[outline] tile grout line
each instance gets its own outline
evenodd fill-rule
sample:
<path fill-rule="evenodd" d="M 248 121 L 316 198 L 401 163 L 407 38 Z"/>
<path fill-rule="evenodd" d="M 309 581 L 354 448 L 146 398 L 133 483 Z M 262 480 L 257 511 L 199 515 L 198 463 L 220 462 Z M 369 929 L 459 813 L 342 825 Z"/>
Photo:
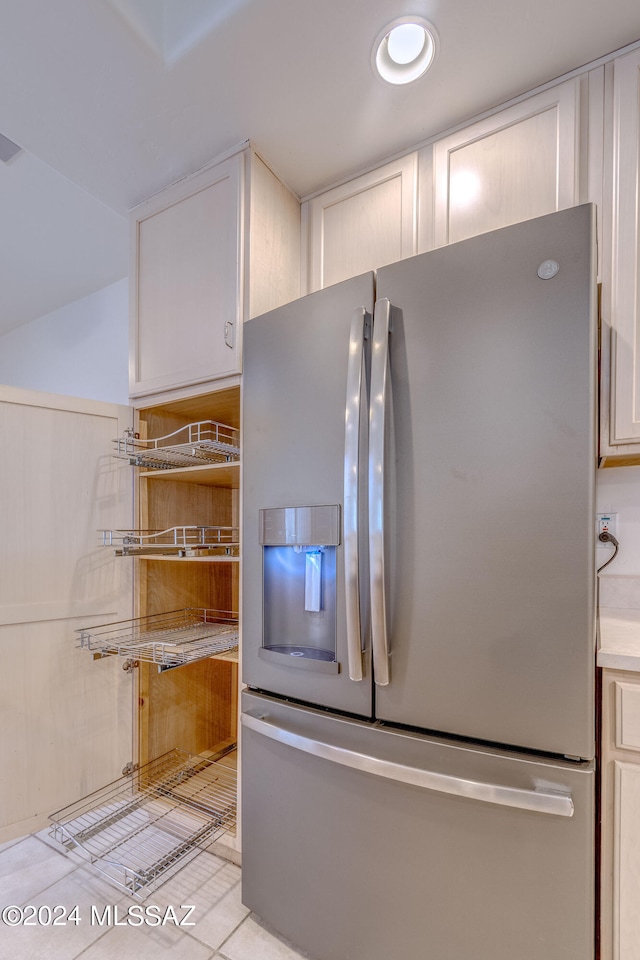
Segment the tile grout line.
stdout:
<path fill-rule="evenodd" d="M 50 883 L 39 891 L 35 896 L 39 897 L 46 893 L 47 890 L 53 887 L 62 880 L 70 877 L 83 866 L 91 866 L 83 864 L 76 864 L 68 872 Z M 74 954 L 69 960 L 78 960 L 89 949 L 99 942 L 109 931 L 109 927 L 89 944 L 82 948 L 79 953 Z M 57 851 L 37 834 L 31 834 L 30 836 L 41 842 L 44 847 L 62 857 L 69 862 L 74 862 L 61 851 Z M 33 895 L 27 899 L 26 903 L 34 899 Z"/>
<path fill-rule="evenodd" d="M 26 837 L 17 837 L 7 841 L 0 845 L 4 849 L 0 850 L 0 854 L 16 845 L 18 843 L 22 841 Z"/>
<path fill-rule="evenodd" d="M 252 913 L 251 912 L 244 917 L 239 922 L 225 938 L 221 942 L 215 950 L 214 956 L 217 956 L 223 947 L 236 932 L 239 928 Z M 227 892 L 224 896 L 230 895 L 241 883 L 241 879 L 239 879 Z M 226 960 L 227 960 L 226 955 L 220 954 Z"/>
<path fill-rule="evenodd" d="M 27 904 L 37 897 L 41 897 L 48 890 L 61 881 L 68 878 L 82 866 L 81 864 L 75 864 L 67 873 L 63 874 L 39 890 L 36 894 L 29 897 L 25 900 L 23 906 Z M 71 862 L 62 851 L 57 851 L 37 834 L 30 834 L 16 841 L 21 842 L 28 839 L 33 838 L 40 842 L 46 849 L 64 858 L 67 862 Z M 78 960 L 86 951 L 92 947 L 110 931 L 107 929 L 86 946 L 81 948 L 79 952 L 74 954 L 69 960 Z"/>
<path fill-rule="evenodd" d="M 76 954 L 68 960 L 78 960 L 91 949 L 97 944 L 110 932 L 112 928 L 107 928 L 94 940 L 90 943 L 83 947 L 80 952 Z"/>
<path fill-rule="evenodd" d="M 60 876 L 49 882 L 43 887 L 38 889 L 36 893 L 29 896 L 20 906 L 24 906 L 36 897 L 40 896 L 57 883 L 64 878 L 69 876 L 80 866 L 76 864 L 68 871 Z M 33 838 L 42 843 L 45 848 L 54 853 L 58 853 L 39 837 L 35 834 L 31 834 L 16 841 L 19 843 L 29 839 Z M 59 855 L 69 862 L 63 853 L 60 852 Z M 6 849 L 12 849 L 16 844 L 12 844 L 11 848 Z"/>

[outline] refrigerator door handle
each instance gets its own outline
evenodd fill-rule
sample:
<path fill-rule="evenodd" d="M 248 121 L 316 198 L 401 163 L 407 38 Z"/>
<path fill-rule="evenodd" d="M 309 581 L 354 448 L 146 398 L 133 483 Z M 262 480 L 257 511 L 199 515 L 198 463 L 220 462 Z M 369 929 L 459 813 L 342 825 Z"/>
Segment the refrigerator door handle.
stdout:
<path fill-rule="evenodd" d="M 258 734 L 306 753 L 363 772 L 437 792 L 554 816 L 573 817 L 574 805 L 571 794 L 536 789 L 532 790 L 466 779 L 409 766 L 359 753 L 288 730 L 264 717 L 259 717 L 244 712 L 241 716 L 242 725 Z"/>
<path fill-rule="evenodd" d="M 369 448 L 369 539 L 372 648 L 375 684 L 383 686 L 390 682 L 389 660 L 389 648 L 387 632 L 385 584 L 384 485 L 385 418 L 389 359 L 390 301 L 385 298 L 377 301 L 375 307 L 372 349 Z"/>
<path fill-rule="evenodd" d="M 349 678 L 354 681 L 363 681 L 359 571 L 358 527 L 359 511 L 359 446 L 361 395 L 364 358 L 364 344 L 366 309 L 360 306 L 353 311 L 349 342 L 345 415 L 344 492 L 343 519 L 346 626 Z"/>

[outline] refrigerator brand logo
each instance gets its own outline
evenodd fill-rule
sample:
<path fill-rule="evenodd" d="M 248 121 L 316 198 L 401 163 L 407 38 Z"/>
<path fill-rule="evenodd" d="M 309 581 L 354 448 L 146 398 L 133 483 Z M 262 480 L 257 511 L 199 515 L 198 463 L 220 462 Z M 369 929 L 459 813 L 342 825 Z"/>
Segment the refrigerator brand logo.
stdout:
<path fill-rule="evenodd" d="M 559 270 L 559 263 L 551 258 L 541 263 L 537 271 L 538 276 L 542 279 L 548 280 L 556 276 Z"/>

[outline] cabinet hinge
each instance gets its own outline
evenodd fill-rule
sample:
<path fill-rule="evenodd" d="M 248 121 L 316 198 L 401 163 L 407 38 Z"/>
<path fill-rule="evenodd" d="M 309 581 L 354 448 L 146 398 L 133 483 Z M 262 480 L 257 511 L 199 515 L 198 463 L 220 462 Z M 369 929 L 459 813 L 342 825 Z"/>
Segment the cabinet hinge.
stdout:
<path fill-rule="evenodd" d="M 139 661 L 137 660 L 128 659 L 123 662 L 122 668 L 125 672 L 129 673 L 133 672 L 134 669 L 139 666 Z"/>
<path fill-rule="evenodd" d="M 128 762 L 122 769 L 122 776 L 128 776 L 132 775 L 135 771 L 139 769 L 139 764 L 134 764 L 133 762 Z"/>

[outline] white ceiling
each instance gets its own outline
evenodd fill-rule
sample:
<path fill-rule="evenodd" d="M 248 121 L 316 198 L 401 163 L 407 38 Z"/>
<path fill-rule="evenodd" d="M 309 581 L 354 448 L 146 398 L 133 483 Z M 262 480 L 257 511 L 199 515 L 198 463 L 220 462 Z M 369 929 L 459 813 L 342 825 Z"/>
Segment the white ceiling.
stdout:
<path fill-rule="evenodd" d="M 127 209 L 243 140 L 249 139 L 285 182 L 301 197 L 551 79 L 640 39 L 640 6 L 633 0 L 431 0 L 0 0 L 0 132 L 25 149 L 0 169 L 0 334 L 127 275 Z M 436 26 L 440 41 L 439 59 L 424 78 L 404 88 L 387 86 L 373 76 L 369 59 L 374 38 L 391 18 L 412 13 L 425 17 Z"/>

